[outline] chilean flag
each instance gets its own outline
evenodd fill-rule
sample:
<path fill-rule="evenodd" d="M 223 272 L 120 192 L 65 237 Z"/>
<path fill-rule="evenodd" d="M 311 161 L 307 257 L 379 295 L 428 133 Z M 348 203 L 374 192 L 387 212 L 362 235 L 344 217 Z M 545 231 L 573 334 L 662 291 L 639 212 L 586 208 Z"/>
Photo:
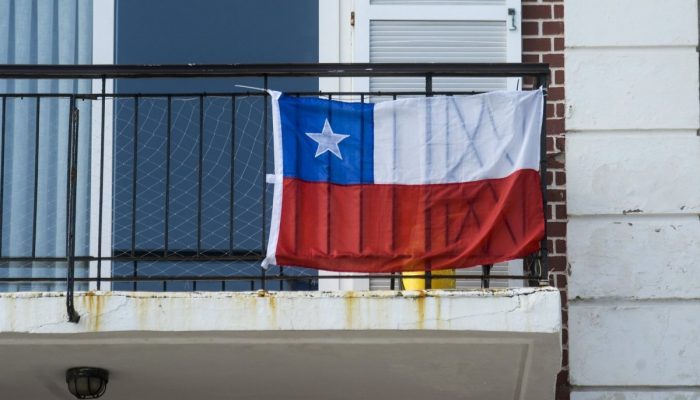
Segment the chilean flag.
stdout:
<path fill-rule="evenodd" d="M 342 102 L 270 92 L 272 99 L 275 166 L 273 210 L 267 253 L 263 265 L 300 266 L 342 272 L 388 272 L 449 269 L 496 263 L 523 257 L 538 250 L 544 234 L 543 204 L 539 177 L 540 141 L 544 102 L 542 90 L 527 91 L 502 91 L 479 95 L 411 98 L 377 103 Z"/>

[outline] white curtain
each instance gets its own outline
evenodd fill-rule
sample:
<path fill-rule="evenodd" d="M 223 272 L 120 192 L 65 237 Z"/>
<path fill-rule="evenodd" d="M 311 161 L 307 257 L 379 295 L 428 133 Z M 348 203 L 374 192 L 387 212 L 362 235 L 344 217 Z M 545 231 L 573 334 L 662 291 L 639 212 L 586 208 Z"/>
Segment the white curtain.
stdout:
<path fill-rule="evenodd" d="M 42 98 L 38 106 L 35 98 L 7 98 L 6 102 L 5 157 L 2 161 L 4 182 L 2 234 L 2 257 L 31 257 L 33 252 L 37 257 L 66 257 L 66 220 L 69 98 Z M 90 64 L 92 60 L 92 0 L 0 0 L 0 64 Z M 76 238 L 77 255 L 86 255 L 89 235 L 89 206 L 90 104 L 78 102 L 81 116 L 78 145 L 79 159 Z M 80 80 L 0 80 L 0 93 L 88 93 L 91 89 L 91 81 Z M 14 261 L 0 265 L 0 276 L 19 277 L 66 277 L 66 263 Z M 52 284 L 43 283 L 25 284 L 19 283 L 0 286 L 0 291 L 43 290 L 62 290 L 66 286 L 62 283 Z M 77 263 L 76 276 L 86 275 L 88 265 Z M 35 163 L 37 147 L 37 108 L 39 108 L 38 172 Z M 37 183 L 35 196 L 35 173 Z M 34 216 L 35 201 L 37 212 Z"/>

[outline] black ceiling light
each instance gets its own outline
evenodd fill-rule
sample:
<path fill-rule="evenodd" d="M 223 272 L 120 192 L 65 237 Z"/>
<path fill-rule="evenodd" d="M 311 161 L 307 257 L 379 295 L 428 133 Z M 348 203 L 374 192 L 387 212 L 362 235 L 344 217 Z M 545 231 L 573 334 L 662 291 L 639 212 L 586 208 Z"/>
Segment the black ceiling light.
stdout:
<path fill-rule="evenodd" d="M 87 367 L 70 368 L 66 372 L 66 381 L 70 392 L 78 399 L 95 399 L 100 397 L 105 393 L 109 375 L 107 371 L 101 368 Z"/>

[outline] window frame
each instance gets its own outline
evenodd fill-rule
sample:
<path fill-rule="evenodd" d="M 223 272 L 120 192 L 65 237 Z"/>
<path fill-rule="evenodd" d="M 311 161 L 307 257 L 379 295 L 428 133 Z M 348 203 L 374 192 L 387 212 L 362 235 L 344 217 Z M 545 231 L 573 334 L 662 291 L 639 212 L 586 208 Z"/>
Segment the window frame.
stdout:
<path fill-rule="evenodd" d="M 112 253 L 112 184 L 113 180 L 112 163 L 113 100 L 105 96 L 104 127 L 104 138 L 102 138 L 102 107 L 92 107 L 91 114 L 91 154 L 90 165 L 91 169 L 90 190 L 90 225 L 89 254 L 97 255 L 99 251 L 103 255 Z M 92 64 L 114 64 L 115 40 L 115 0 L 100 0 L 93 4 Z M 89 264 L 89 278 L 95 278 L 99 277 L 106 278 L 112 277 L 111 261 L 102 261 L 100 269 L 97 262 L 92 260 Z M 114 79 L 92 80 L 92 93 L 114 93 Z M 100 207 L 100 179 L 109 184 L 102 184 L 102 233 L 100 237 L 99 211 Z M 99 290 L 111 290 L 111 281 L 102 281 Z M 89 290 L 98 290 L 96 281 L 90 279 Z M 103 171 L 103 177 L 99 176 L 101 167 Z M 100 154 L 105 155 L 102 160 Z"/>

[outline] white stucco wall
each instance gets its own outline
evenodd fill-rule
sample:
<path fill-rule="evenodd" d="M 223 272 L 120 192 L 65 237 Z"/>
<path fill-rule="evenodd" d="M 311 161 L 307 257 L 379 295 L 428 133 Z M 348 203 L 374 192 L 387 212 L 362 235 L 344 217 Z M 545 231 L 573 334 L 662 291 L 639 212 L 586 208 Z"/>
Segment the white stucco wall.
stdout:
<path fill-rule="evenodd" d="M 700 398 L 700 347 L 697 339 L 700 334 L 700 215 L 700 106 L 698 90 L 698 9 L 697 0 L 567 0 L 566 5 L 567 185 L 568 223 L 570 376 L 575 400 L 612 399 L 643 400 Z"/>

